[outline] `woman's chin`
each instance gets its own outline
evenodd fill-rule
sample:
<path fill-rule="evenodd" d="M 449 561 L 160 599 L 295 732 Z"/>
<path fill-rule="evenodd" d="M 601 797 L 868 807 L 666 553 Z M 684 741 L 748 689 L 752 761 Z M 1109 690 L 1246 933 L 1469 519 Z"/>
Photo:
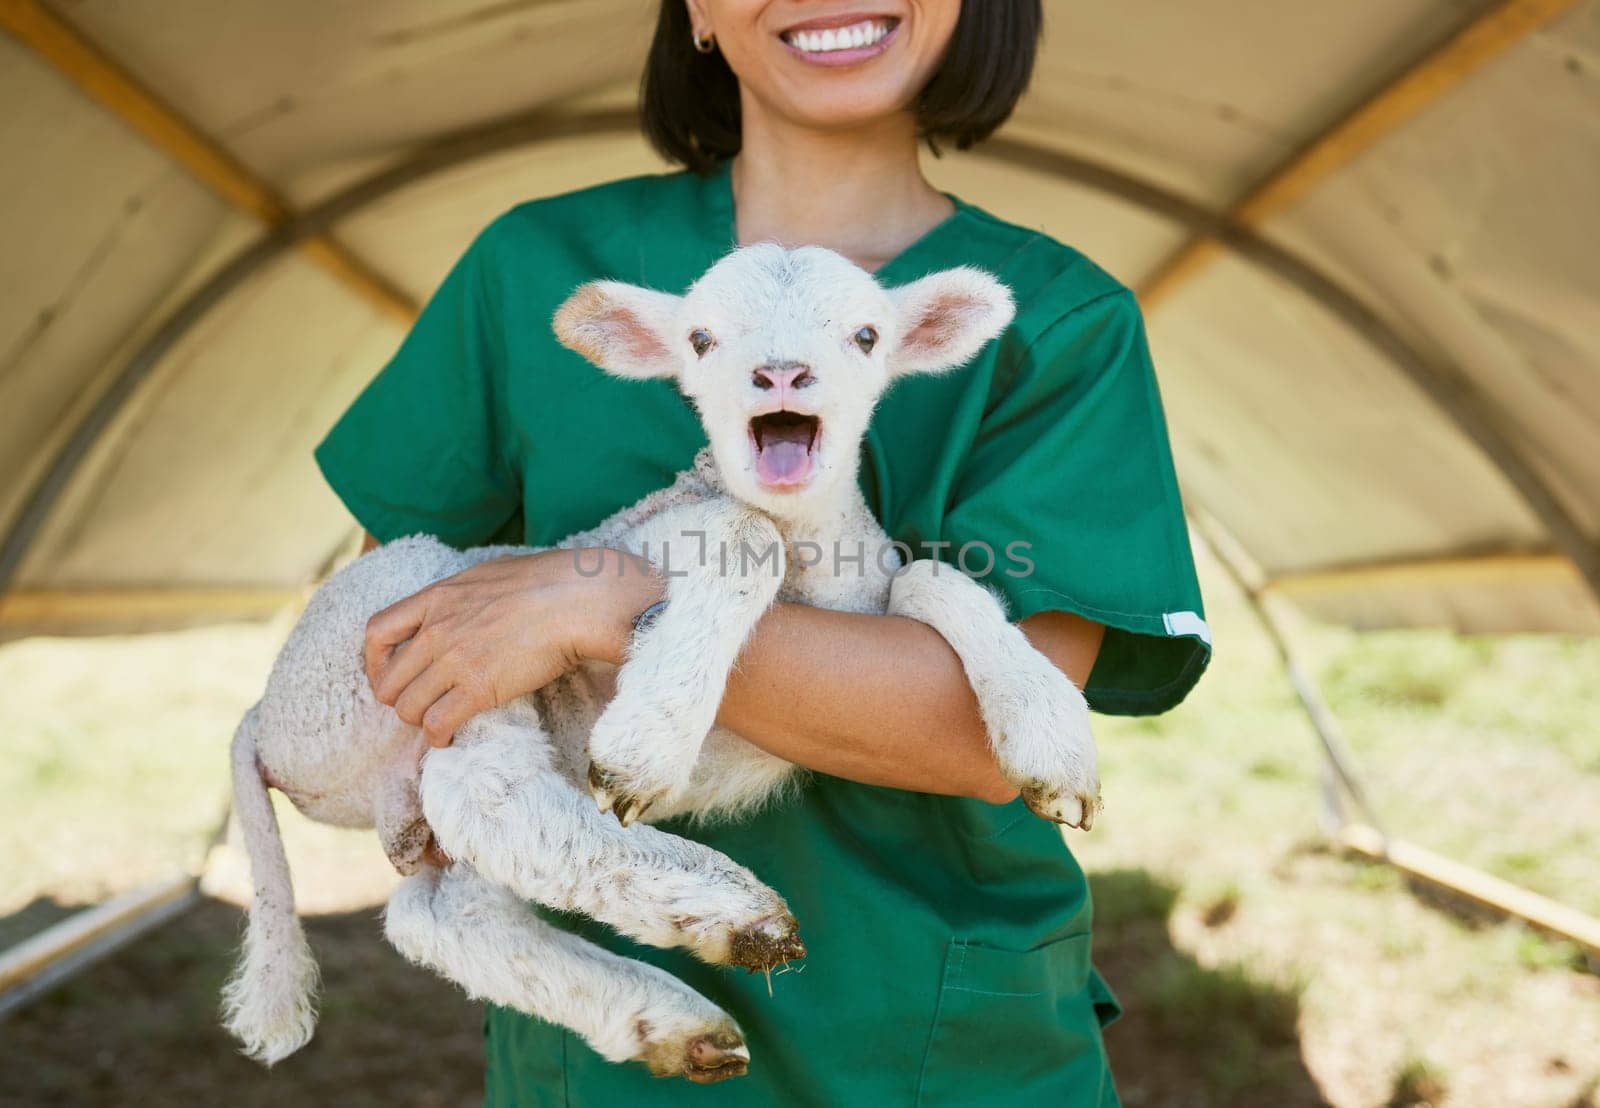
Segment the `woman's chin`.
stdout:
<path fill-rule="evenodd" d="M 817 131 L 847 131 L 873 125 L 898 115 L 914 95 L 908 75 L 904 78 L 891 71 L 875 71 L 872 66 L 843 69 L 799 68 L 803 63 L 788 62 L 785 80 L 778 90 L 783 102 L 772 105 L 781 117 L 792 123 Z"/>

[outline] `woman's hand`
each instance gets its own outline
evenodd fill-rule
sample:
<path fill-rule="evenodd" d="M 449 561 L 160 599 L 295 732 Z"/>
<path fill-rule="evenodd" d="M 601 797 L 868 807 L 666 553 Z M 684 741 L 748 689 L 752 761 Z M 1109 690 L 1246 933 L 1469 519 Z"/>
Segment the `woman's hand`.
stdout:
<path fill-rule="evenodd" d="M 364 653 L 366 673 L 378 701 L 393 706 L 403 721 L 423 728 L 431 745 L 448 746 L 457 730 L 475 714 L 541 688 L 587 659 L 620 662 L 636 615 L 661 597 L 662 587 L 656 572 L 644 560 L 606 548 L 577 551 L 559 550 L 487 561 L 439 582 L 373 616 L 367 624 Z"/>

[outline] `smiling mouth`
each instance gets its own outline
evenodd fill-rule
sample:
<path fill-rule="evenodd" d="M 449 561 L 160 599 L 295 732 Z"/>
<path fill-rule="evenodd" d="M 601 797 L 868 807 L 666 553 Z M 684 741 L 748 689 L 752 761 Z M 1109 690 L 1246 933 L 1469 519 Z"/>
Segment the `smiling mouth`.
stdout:
<path fill-rule="evenodd" d="M 847 57 L 860 57 L 873 53 L 897 28 L 900 19 L 894 17 L 869 17 L 838 26 L 821 26 L 815 23 L 789 29 L 778 36 L 791 48 L 802 55 L 820 59 L 832 56 L 841 60 Z"/>
<path fill-rule="evenodd" d="M 821 422 L 817 417 L 786 411 L 780 411 L 753 417 L 749 423 L 749 437 L 754 454 L 756 473 L 759 481 L 769 489 L 791 490 L 805 484 L 813 474 L 817 448 L 820 441 Z"/>

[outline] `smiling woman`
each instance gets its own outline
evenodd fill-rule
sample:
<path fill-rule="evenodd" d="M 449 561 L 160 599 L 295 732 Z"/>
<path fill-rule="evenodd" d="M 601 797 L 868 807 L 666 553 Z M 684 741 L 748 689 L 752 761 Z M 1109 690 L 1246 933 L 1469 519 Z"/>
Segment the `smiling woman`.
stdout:
<path fill-rule="evenodd" d="M 642 87 L 644 129 L 661 152 L 690 171 L 626 180 L 518 206 L 486 228 L 440 289 L 399 352 L 318 448 L 326 478 L 378 541 L 422 531 L 463 546 L 504 538 L 543 548 L 670 484 L 706 440 L 693 408 L 668 381 L 618 382 L 555 342 L 548 321 L 574 288 L 601 278 L 676 294 L 736 245 L 765 241 L 830 247 L 891 288 L 961 265 L 985 269 L 1015 293 L 1014 322 L 957 369 L 897 383 L 870 415 L 859 460 L 860 487 L 883 530 L 914 553 L 982 570 L 1033 644 L 1103 712 L 1158 713 L 1179 702 L 1203 671 L 1210 651 L 1143 326 L 1132 294 L 1074 249 L 933 189 L 920 170 L 921 148 L 977 143 L 1002 124 L 1027 85 L 1042 20 L 1039 0 L 664 0 Z M 1091 963 L 1089 889 L 1056 827 L 1034 818 L 1001 771 L 961 663 L 941 634 L 913 620 L 776 603 L 749 637 L 716 717 L 722 726 L 814 776 L 794 800 L 730 825 L 673 827 L 745 864 L 789 899 L 810 948 L 805 970 L 768 985 L 627 942 L 582 920 L 561 920 L 601 947 L 660 965 L 734 1015 L 750 1048 L 750 1070 L 692 1073 L 693 1080 L 727 1079 L 710 1098 L 721 1104 L 1114 1104 L 1100 1031 L 1117 1007 Z M 368 671 L 378 698 L 441 745 L 474 713 L 533 691 L 584 659 L 615 663 L 625 656 L 634 618 L 660 600 L 660 583 L 648 572 L 581 574 L 560 554 L 488 561 L 377 614 L 367 630 Z M 682 320 L 682 351 L 748 378 L 753 404 L 732 425 L 767 497 L 800 487 L 829 465 L 830 429 L 808 404 L 815 383 L 790 352 L 745 352 L 723 318 Z M 573 1035 L 498 1007 L 488 1017 L 491 1104 L 697 1104 L 707 1095 L 604 1060 Z M 862 356 L 881 338 L 869 315 L 832 322 Z"/>
<path fill-rule="evenodd" d="M 918 137 L 964 150 L 991 134 L 1008 116 L 1031 76 L 1041 25 L 1040 4 L 995 0 L 963 5 L 953 0 L 904 0 L 867 6 L 737 0 L 733 3 L 695 0 L 663 4 L 641 92 L 645 134 L 668 158 L 701 172 L 739 153 L 749 135 L 742 126 L 744 111 L 775 112 L 799 124 L 829 131 L 865 124 L 881 124 L 887 115 L 911 116 Z M 840 27 L 863 35 L 863 45 L 841 44 Z"/>

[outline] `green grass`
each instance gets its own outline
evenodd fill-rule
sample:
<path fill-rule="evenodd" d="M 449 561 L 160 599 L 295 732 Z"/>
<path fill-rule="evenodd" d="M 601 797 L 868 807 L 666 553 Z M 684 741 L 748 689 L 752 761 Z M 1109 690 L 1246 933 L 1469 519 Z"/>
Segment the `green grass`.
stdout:
<path fill-rule="evenodd" d="M 42 895 L 66 904 L 88 903 L 194 863 L 225 808 L 227 744 L 238 718 L 259 690 L 276 641 L 275 629 L 223 627 L 136 638 L 22 640 L 0 648 L 0 813 L 0 857 L 7 858 L 7 880 L 0 889 L 0 917 Z"/>
<path fill-rule="evenodd" d="M 1131 1010 L 1142 1008 L 1180 1038 L 1196 1012 L 1211 1012 L 1210 1042 L 1190 1050 L 1207 1091 L 1191 1102 L 1222 1105 L 1261 1099 L 1260 1058 L 1281 1060 L 1260 1032 L 1296 1002 L 1299 1070 L 1269 1073 L 1286 1104 L 1306 1097 L 1306 1077 L 1331 1104 L 1382 1105 L 1404 1090 L 1419 1058 L 1441 1079 L 1449 1103 L 1567 1108 L 1600 1073 L 1600 986 L 1571 945 L 1517 924 L 1474 914 L 1412 886 L 1387 866 L 1342 857 L 1324 846 L 1316 741 L 1270 647 L 1242 598 L 1202 560 L 1202 574 L 1218 652 L 1206 679 L 1184 705 L 1160 719 L 1099 721 L 1105 811 L 1092 834 L 1068 836 L 1092 876 L 1145 873 L 1174 903 L 1158 938 L 1136 940 L 1144 970 L 1128 964 L 1129 927 L 1126 891 L 1097 899 L 1099 948 L 1114 961 L 1107 974 Z M 1341 722 L 1373 799 L 1391 832 L 1592 913 L 1600 910 L 1600 641 L 1558 636 L 1462 637 L 1436 631 L 1356 632 L 1306 623 L 1294 640 Z M 1115 1062 L 1119 1029 L 1107 1035 Z"/>

